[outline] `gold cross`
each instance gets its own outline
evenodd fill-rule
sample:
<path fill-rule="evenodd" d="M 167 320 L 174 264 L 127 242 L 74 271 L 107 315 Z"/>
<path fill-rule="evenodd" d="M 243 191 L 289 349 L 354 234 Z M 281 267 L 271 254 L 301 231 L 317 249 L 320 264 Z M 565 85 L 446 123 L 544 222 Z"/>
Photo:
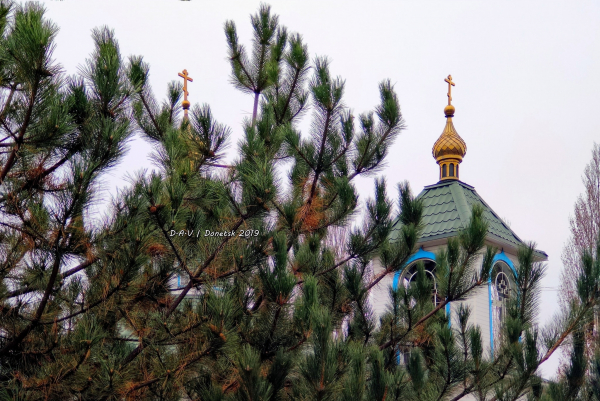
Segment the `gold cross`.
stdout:
<path fill-rule="evenodd" d="M 188 94 L 187 87 L 187 83 L 188 81 L 193 82 L 193 79 L 187 75 L 189 74 L 185 68 L 182 72 L 183 73 L 178 73 L 178 76 L 183 78 L 184 80 L 183 89 L 184 97 L 184 101 L 187 101 L 187 97 L 189 93 Z"/>
<path fill-rule="evenodd" d="M 448 99 L 448 105 L 451 105 L 452 98 L 451 95 L 451 87 L 454 86 L 455 86 L 455 84 L 452 80 L 451 74 L 450 76 L 449 74 L 448 76 L 444 81 L 448 83 L 448 95 L 447 93 Z"/>

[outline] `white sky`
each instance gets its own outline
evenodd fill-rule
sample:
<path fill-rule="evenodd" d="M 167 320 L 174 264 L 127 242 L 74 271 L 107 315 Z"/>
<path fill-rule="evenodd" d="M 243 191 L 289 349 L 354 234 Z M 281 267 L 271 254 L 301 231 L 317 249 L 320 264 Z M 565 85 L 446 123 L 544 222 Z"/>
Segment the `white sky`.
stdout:
<path fill-rule="evenodd" d="M 597 116 L 600 109 L 600 3 L 592 1 L 481 2 L 473 1 L 275 1 L 268 2 L 290 31 L 302 33 L 312 55 L 329 56 L 332 73 L 346 79 L 346 103 L 356 114 L 371 110 L 378 102 L 378 82 L 389 77 L 395 85 L 408 127 L 394 144 L 384 173 L 394 197 L 396 182 L 408 180 L 416 194 L 425 186 L 438 182 L 438 168 L 431 155 L 431 147 L 443 130 L 447 86 L 443 80 L 450 73 L 454 80 L 455 127 L 469 149 L 460 170 L 462 180 L 472 186 L 523 240 L 533 240 L 549 254 L 548 273 L 545 279 L 541 311 L 543 323 L 557 310 L 557 288 L 562 267 L 560 256 L 568 234 L 568 219 L 576 199 L 583 189 L 580 177 L 590 158 L 593 141 L 600 142 L 600 123 Z M 248 16 L 257 10 L 258 0 L 212 2 L 202 1 L 46 1 L 47 14 L 60 28 L 55 56 L 69 74 L 74 74 L 92 50 L 91 28 L 106 25 L 114 29 L 124 57 L 141 54 L 151 67 L 151 83 L 159 99 L 165 95 L 167 82 L 177 78 L 177 73 L 186 68 L 194 81 L 189 86 L 191 103 L 209 103 L 217 120 L 233 128 L 232 153 L 242 133 L 240 122 L 252 112 L 252 99 L 231 87 L 223 25 L 226 19 L 235 20 L 242 43 L 249 44 L 251 29 Z M 122 164 L 111 173 L 110 192 L 124 184 L 124 175 L 152 165 L 147 157 L 150 147 L 136 139 Z M 362 200 L 372 195 L 372 179 L 362 179 L 358 184 Z M 557 366 L 557 357 L 545 364 L 544 376 L 553 376 Z"/>

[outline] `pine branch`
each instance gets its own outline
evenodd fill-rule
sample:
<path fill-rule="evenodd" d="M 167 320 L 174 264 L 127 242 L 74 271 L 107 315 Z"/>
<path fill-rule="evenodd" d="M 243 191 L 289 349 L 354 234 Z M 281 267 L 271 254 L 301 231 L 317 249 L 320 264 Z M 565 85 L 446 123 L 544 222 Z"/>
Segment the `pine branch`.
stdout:
<path fill-rule="evenodd" d="M 303 153 L 298 147 L 294 146 L 294 149 L 297 153 L 305 162 L 311 169 L 315 170 L 315 168 L 306 157 Z"/>
<path fill-rule="evenodd" d="M 119 107 L 125 103 L 125 101 L 129 99 L 129 94 L 126 94 L 126 95 L 122 97 L 120 101 L 111 109 L 108 112 L 110 115 L 114 117 L 115 116 L 115 112 Z"/>
<path fill-rule="evenodd" d="M 68 270 L 61 274 L 61 278 L 64 279 L 83 270 L 99 260 L 98 256 L 91 259 L 89 259 L 84 262 L 73 268 Z M 24 287 L 14 291 L 7 294 L 6 297 L 8 299 L 18 296 L 37 291 L 40 289 L 28 287 Z"/>
<path fill-rule="evenodd" d="M 39 182 L 56 171 L 59 168 L 72 158 L 75 154 L 74 152 L 70 152 L 59 160 L 53 165 L 39 173 L 35 178 L 26 179 L 19 189 L 13 192 L 20 192 L 28 190 L 33 188 L 36 182 Z M 0 198 L 0 203 L 5 201 L 8 195 L 6 195 Z"/>
<path fill-rule="evenodd" d="M 194 279 L 189 281 L 182 291 L 180 295 L 172 302 L 169 308 L 166 312 L 166 316 L 164 317 L 168 317 L 173 313 L 177 307 L 183 300 L 193 285 L 193 281 L 199 277 L 202 273 L 212 262 L 227 243 L 233 237 L 225 237 L 219 245 L 207 259 L 194 273 L 192 277 Z M 229 231 L 236 231 L 243 223 L 246 219 L 242 216 L 238 221 Z"/>
<path fill-rule="evenodd" d="M 100 305 L 106 301 L 120 289 L 122 283 L 121 280 L 118 284 L 105 295 L 94 302 L 90 304 L 76 312 L 75 312 L 63 317 L 48 321 L 39 321 L 38 325 L 48 325 L 57 323 L 65 321 L 82 314 L 87 312 L 96 307 Z"/>
<path fill-rule="evenodd" d="M 236 60 L 239 66 L 242 70 L 246 77 L 249 81 L 251 85 L 248 89 L 254 91 L 256 87 L 256 85 L 253 80 L 252 78 L 246 69 L 245 65 L 237 58 Z"/>
<path fill-rule="evenodd" d="M 316 167 L 314 170 L 315 174 L 313 181 L 309 198 L 307 203 L 311 203 L 315 193 L 318 180 L 319 176 L 322 171 L 323 166 L 322 165 L 323 157 L 331 118 L 332 111 L 328 108 L 326 112 L 325 124 L 324 125 L 318 159 Z"/>
<path fill-rule="evenodd" d="M 291 86 L 289 90 L 289 94 L 286 99 L 281 115 L 281 118 L 277 120 L 277 124 L 284 124 L 283 119 L 289 106 L 294 93 L 296 89 L 296 85 L 298 84 L 298 81 L 301 71 L 300 69 L 296 68 L 295 71 Z"/>
<path fill-rule="evenodd" d="M 267 342 L 263 348 L 266 352 L 270 346 L 271 345 L 274 333 L 277 328 L 277 325 L 283 306 L 278 303 L 276 307 L 275 315 L 269 331 L 267 337 Z"/>
<path fill-rule="evenodd" d="M 326 274 L 337 269 L 339 267 L 343 265 L 349 261 L 358 257 L 360 257 L 358 255 L 354 255 L 348 257 L 341 261 L 337 263 L 333 266 L 325 270 L 316 273 L 314 277 L 318 277 Z M 304 283 L 304 280 L 298 280 L 296 284 L 296 285 L 300 285 Z"/>
<path fill-rule="evenodd" d="M 188 275 L 190 279 L 193 279 L 193 275 L 182 258 L 178 250 L 168 234 L 164 228 L 164 223 L 160 221 L 159 216 L 156 216 L 157 225 L 160 229 L 164 237 L 168 243 L 175 255 L 178 261 L 180 266 L 185 270 Z"/>
<path fill-rule="evenodd" d="M 382 280 L 387 274 L 392 273 L 396 270 L 388 268 L 387 268 L 373 279 L 371 283 L 366 287 L 366 290 L 370 290 Z M 398 265 L 400 266 L 404 266 L 404 265 L 410 256 L 408 253 Z"/>
<path fill-rule="evenodd" d="M 209 257 L 194 273 L 191 279 L 182 290 L 178 297 L 171 303 L 165 314 L 164 319 L 168 318 L 185 298 L 187 294 L 192 288 L 194 286 L 194 282 L 212 262 L 229 240 L 232 237 L 225 237 L 222 241 Z M 144 342 L 143 342 L 126 356 L 121 365 L 124 366 L 128 364 L 140 354 L 146 346 Z M 229 231 L 235 231 L 242 225 L 246 218 L 242 217 L 238 221 Z"/>
<path fill-rule="evenodd" d="M 350 175 L 348 179 L 350 180 L 359 175 L 363 172 L 364 167 L 362 164 L 366 160 L 368 160 L 372 158 L 374 154 L 376 149 L 383 144 L 388 137 L 393 131 L 397 127 L 389 127 L 388 129 L 374 147 L 372 151 L 368 153 L 366 152 L 362 155 L 359 164 L 355 169 L 354 173 Z M 368 145 L 372 142 L 370 138 L 369 139 Z M 369 145 L 364 149 L 369 149 Z"/>
<path fill-rule="evenodd" d="M 33 237 L 37 239 L 46 244 L 47 244 L 46 238 L 30 226 L 22 213 L 19 213 L 19 217 L 22 219 L 22 223 L 29 229 L 33 229 L 33 233 L 23 228 L 9 223 L 5 223 L 0 221 L 0 225 L 14 230 L 27 237 Z"/>
<path fill-rule="evenodd" d="M 235 167 L 232 165 L 224 165 L 220 164 L 206 163 L 207 166 L 222 168 L 226 168 L 230 169 Z"/>
<path fill-rule="evenodd" d="M 19 150 L 24 138 L 26 130 L 29 126 L 31 119 L 40 83 L 40 79 L 38 77 L 33 84 L 31 93 L 29 101 L 29 105 L 26 111 L 23 123 L 19 131 L 17 138 L 15 139 L 16 145 L 13 149 L 4 167 L 0 173 L 0 184 L 3 183 L 6 176 L 12 167 L 15 162 L 16 155 Z"/>
<path fill-rule="evenodd" d="M 164 378 L 168 378 L 171 374 L 175 375 L 179 372 L 183 372 L 187 367 L 207 356 L 213 351 L 209 348 L 205 351 L 200 353 L 200 354 L 178 366 L 173 372 L 167 371 L 167 373 L 158 377 L 146 381 L 135 385 L 128 390 L 127 393 L 128 394 L 153 384 Z"/>
<path fill-rule="evenodd" d="M 84 353 L 80 357 L 77 361 L 75 366 L 68 369 L 63 373 L 57 377 L 51 376 L 40 385 L 35 386 L 23 385 L 23 389 L 28 390 L 43 389 L 51 386 L 56 383 L 59 383 L 63 381 L 74 374 L 89 357 L 90 355 L 91 345 L 92 344 L 88 343 Z"/>
<path fill-rule="evenodd" d="M 386 349 L 395 344 L 404 338 L 412 331 L 416 328 L 422 325 L 432 317 L 438 312 L 444 308 L 447 304 L 457 299 L 464 297 L 474 289 L 484 284 L 482 280 L 479 280 L 465 290 L 457 294 L 451 298 L 447 298 L 439 303 L 435 308 L 422 317 L 408 330 L 397 338 L 396 339 L 392 338 L 378 348 L 381 350 Z"/>
<path fill-rule="evenodd" d="M 577 317 L 562 334 L 552 347 L 549 349 L 539 362 L 538 365 L 540 365 L 549 359 L 555 351 L 559 348 L 569 335 L 571 335 L 576 328 L 577 328 L 581 321 L 588 312 L 593 309 L 596 302 L 594 298 L 591 298 L 588 302 L 582 309 L 580 313 Z"/>
<path fill-rule="evenodd" d="M 4 139 L 12 138 L 14 142 L 13 147 L 16 146 L 17 140 L 17 136 L 10 128 L 6 123 L 6 121 L 2 120 L 2 125 L 9 134 L 9 136 Z"/>
<path fill-rule="evenodd" d="M 11 341 L 0 350 L 0 355 L 4 355 L 24 340 L 27 335 L 39 324 L 44 311 L 49 300 L 59 273 L 60 266 L 64 252 L 64 247 L 67 240 L 65 233 L 69 233 L 69 227 L 73 224 L 74 220 L 72 214 L 75 210 L 76 206 L 80 200 L 80 198 L 84 192 L 80 191 L 76 191 L 70 206 L 65 212 L 60 225 L 62 229 L 58 231 L 52 247 L 54 250 L 54 261 L 49 279 L 44 293 L 35 313 L 34 317 L 28 326 L 24 329 Z M 68 227 L 65 226 L 69 220 Z M 80 190 L 83 188 L 77 188 Z"/>
<path fill-rule="evenodd" d="M 4 124 L 5 118 L 5 114 L 8 109 L 11 105 L 14 94 L 16 92 L 17 84 L 12 84 L 10 88 L 10 91 L 6 101 L 3 106 L 2 110 L 0 112 L 0 119 Z"/>
<path fill-rule="evenodd" d="M 143 93 L 140 93 L 139 96 L 142 103 L 152 122 L 157 132 L 161 137 L 165 135 L 164 134 L 160 128 L 156 119 L 147 102 L 146 98 Z"/>
<path fill-rule="evenodd" d="M 24 340 L 25 338 L 39 323 L 48 301 L 57 277 L 60 264 L 60 258 L 58 254 L 56 254 L 49 281 L 39 305 L 33 318 L 28 326 L 24 329 L 13 339 L 0 349 L 0 355 L 4 355 L 6 354 Z"/>

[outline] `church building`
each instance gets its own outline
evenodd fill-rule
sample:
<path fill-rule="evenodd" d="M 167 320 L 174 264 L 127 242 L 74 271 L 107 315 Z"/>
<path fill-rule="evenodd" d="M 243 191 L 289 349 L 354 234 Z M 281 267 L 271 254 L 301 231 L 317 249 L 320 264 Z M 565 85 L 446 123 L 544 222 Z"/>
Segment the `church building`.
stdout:
<path fill-rule="evenodd" d="M 511 296 L 511 289 L 514 285 L 511 270 L 516 273 L 518 247 L 525 244 L 493 210 L 476 191 L 475 187 L 460 180 L 460 165 L 467 151 L 466 143 L 458 134 L 453 123 L 455 108 L 451 103 L 452 76 L 444 80 L 448 83 L 448 104 L 444 109 L 446 123 L 442 133 L 433 146 L 432 154 L 439 167 L 439 181 L 424 188 L 418 197 L 423 200 L 423 230 L 418 243 L 418 248 L 401 270 L 384 278 L 372 293 L 372 304 L 375 313 L 380 316 L 384 313 L 389 303 L 388 288 L 408 284 L 415 278 L 417 262 L 423 262 L 426 272 L 435 284 L 436 253 L 444 248 L 449 238 L 457 235 L 461 229 L 465 227 L 470 219 L 472 206 L 477 203 L 483 207 L 484 217 L 489 225 L 485 243 L 498 249 L 487 286 L 477 289 L 463 302 L 471 307 L 471 323 L 480 326 L 484 349 L 494 352 L 494 342 L 498 343 L 499 327 L 505 313 L 505 300 Z M 450 317 L 450 325 L 456 317 L 457 302 L 446 305 L 446 312 Z M 547 261 L 547 254 L 541 251 L 536 251 L 538 261 Z M 376 262 L 373 269 L 375 274 L 383 270 Z M 483 262 L 483 254 L 476 261 L 480 266 Z"/>

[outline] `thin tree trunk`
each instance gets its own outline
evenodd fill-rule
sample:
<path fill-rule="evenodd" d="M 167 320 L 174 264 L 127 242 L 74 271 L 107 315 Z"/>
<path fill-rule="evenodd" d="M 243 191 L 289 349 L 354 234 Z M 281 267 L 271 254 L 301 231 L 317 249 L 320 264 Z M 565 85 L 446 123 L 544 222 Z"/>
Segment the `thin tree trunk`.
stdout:
<path fill-rule="evenodd" d="M 256 122 L 258 105 L 259 101 L 260 92 L 255 92 L 255 94 L 253 110 L 252 125 L 254 126 Z"/>

